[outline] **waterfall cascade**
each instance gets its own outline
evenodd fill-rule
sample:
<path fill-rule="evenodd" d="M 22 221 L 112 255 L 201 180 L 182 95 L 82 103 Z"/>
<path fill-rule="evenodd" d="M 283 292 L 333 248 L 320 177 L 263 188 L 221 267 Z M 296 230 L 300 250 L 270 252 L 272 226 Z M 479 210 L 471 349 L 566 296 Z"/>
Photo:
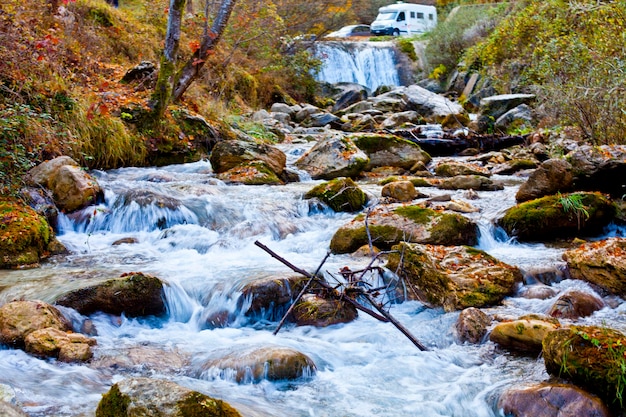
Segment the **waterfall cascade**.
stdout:
<path fill-rule="evenodd" d="M 331 83 L 346 82 L 357 83 L 365 86 L 373 91 L 381 85 L 396 86 L 401 85 L 400 77 L 397 65 L 396 52 L 391 42 L 316 42 L 315 47 L 315 55 L 322 60 L 322 67 L 317 76 L 317 80 Z"/>

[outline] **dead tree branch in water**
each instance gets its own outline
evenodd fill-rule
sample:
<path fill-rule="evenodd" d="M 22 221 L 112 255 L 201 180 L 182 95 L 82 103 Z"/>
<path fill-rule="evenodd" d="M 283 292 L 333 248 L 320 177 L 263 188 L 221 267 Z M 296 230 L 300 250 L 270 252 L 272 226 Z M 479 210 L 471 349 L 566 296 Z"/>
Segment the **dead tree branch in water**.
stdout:
<path fill-rule="evenodd" d="M 365 273 L 374 269 L 380 270 L 380 268 L 372 266 L 375 259 L 363 270 L 352 272 L 348 267 L 342 268 L 341 273 L 347 281 L 343 293 L 338 294 L 342 300 L 347 301 L 360 311 L 364 312 L 382 322 L 390 322 L 399 330 L 417 347 L 423 351 L 429 350 L 418 340 L 405 327 L 383 308 L 383 305 L 374 299 L 375 294 L 386 287 L 376 288 L 370 288 L 369 284 L 363 280 Z M 306 285 L 292 305 L 293 306 L 302 295 L 307 287 L 314 281 L 323 288 L 329 290 L 330 294 L 338 293 L 337 289 L 328 284 L 323 278 L 317 276 L 319 270 L 328 256 L 328 254 L 324 260 L 313 275 L 289 262 L 258 241 L 255 241 L 255 245 L 259 247 L 288 267 L 294 271 L 310 279 Z M 380 314 L 360 304 L 356 299 L 360 297 L 366 299 Z M 273 334 L 276 334 L 287 316 L 291 310 L 291 307 L 284 316 L 278 328 Z"/>

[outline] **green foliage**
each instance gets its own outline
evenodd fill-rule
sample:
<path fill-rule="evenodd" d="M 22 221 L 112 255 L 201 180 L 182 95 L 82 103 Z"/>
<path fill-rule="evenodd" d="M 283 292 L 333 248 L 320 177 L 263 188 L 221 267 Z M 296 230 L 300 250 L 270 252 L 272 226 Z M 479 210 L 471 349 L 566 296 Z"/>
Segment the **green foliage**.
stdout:
<path fill-rule="evenodd" d="M 577 219 L 578 225 L 578 229 L 580 230 L 581 219 L 583 216 L 586 221 L 590 216 L 586 206 L 584 204 L 584 195 L 575 193 L 564 196 L 559 192 L 557 195 L 558 202 L 562 207 L 565 213 L 574 213 Z"/>
<path fill-rule="evenodd" d="M 425 50 L 427 65 L 424 69 L 426 73 L 433 74 L 437 68 L 439 72 L 431 78 L 440 79 L 446 76 L 448 72 L 456 68 L 464 53 L 467 48 L 486 36 L 495 27 L 497 23 L 507 13 L 506 4 L 495 5 L 491 4 L 484 5 L 471 5 L 460 7 L 451 13 L 447 19 L 439 22 L 437 26 L 428 36 L 429 40 Z"/>
<path fill-rule="evenodd" d="M 626 57 L 626 2 L 620 1 L 599 3 L 594 1 L 568 2 L 560 0 L 526 1 L 516 3 L 519 8 L 517 12 L 509 15 L 485 41 L 468 50 L 463 58 L 469 67 L 484 69 L 495 82 L 496 88 L 502 92 L 532 86 L 538 93 L 547 116 L 564 125 L 575 125 L 581 128 L 585 138 L 595 144 L 616 143 L 626 143 Z"/>
<path fill-rule="evenodd" d="M 396 42 L 401 52 L 408 56 L 412 61 L 417 61 L 418 59 L 413 43 L 411 38 L 402 37 L 404 38 L 399 38 Z"/>

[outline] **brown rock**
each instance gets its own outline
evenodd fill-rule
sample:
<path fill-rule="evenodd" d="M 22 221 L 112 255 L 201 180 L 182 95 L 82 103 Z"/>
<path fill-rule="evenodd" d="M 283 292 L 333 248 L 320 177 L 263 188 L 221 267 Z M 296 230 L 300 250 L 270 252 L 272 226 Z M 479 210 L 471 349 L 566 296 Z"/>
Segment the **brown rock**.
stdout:
<path fill-rule="evenodd" d="M 313 294 L 305 294 L 295 306 L 292 312 L 295 321 L 299 326 L 310 325 L 320 327 L 324 327 L 335 324 L 342 323 L 346 323 L 357 319 L 357 312 L 353 305 L 340 300 L 322 298 Z"/>
<path fill-rule="evenodd" d="M 605 306 L 604 302 L 598 297 L 593 294 L 575 290 L 571 290 L 561 295 L 552 306 L 547 314 L 553 317 L 565 319 L 575 319 L 588 316 L 594 312 L 601 309 Z"/>
<path fill-rule="evenodd" d="M 526 352 L 534 354 L 540 352 L 542 348 L 542 342 L 545 336 L 550 332 L 560 327 L 558 320 L 537 315 L 532 315 L 521 317 L 515 321 L 500 323 L 494 327 L 490 334 L 490 340 L 504 348 L 519 352 Z"/>
<path fill-rule="evenodd" d="M 89 360 L 93 355 L 90 347 L 96 344 L 95 339 L 91 339 L 81 334 L 65 332 L 54 328 L 44 328 L 30 333 L 25 340 L 25 349 L 27 352 L 38 356 L 56 358 L 60 361 L 65 362 L 83 362 Z"/>
<path fill-rule="evenodd" d="M 394 181 L 383 186 L 381 193 L 381 197 L 389 197 L 400 202 L 405 202 L 410 201 L 416 198 L 418 194 L 415 187 L 411 181 Z"/>
<path fill-rule="evenodd" d="M 70 323 L 61 313 L 57 308 L 42 301 L 12 301 L 0 307 L 0 342 L 11 345 L 20 347 L 24 345 L 25 339 L 29 334 L 37 330 L 48 328 L 53 328 L 62 331 L 67 331 L 71 329 Z"/>
<path fill-rule="evenodd" d="M 491 322 L 491 318 L 486 314 L 477 308 L 471 307 L 461 311 L 456 323 L 456 329 L 458 337 L 461 342 L 468 342 L 473 344 L 477 344 L 481 342 L 483 338 L 487 333 L 487 328 Z"/>
<path fill-rule="evenodd" d="M 564 192 L 571 191 L 574 177 L 572 171 L 572 167 L 567 161 L 560 159 L 551 159 L 542 163 L 530 176 L 525 183 L 520 186 L 516 195 L 516 201 L 521 202 L 526 201 L 557 193 L 559 191 Z"/>

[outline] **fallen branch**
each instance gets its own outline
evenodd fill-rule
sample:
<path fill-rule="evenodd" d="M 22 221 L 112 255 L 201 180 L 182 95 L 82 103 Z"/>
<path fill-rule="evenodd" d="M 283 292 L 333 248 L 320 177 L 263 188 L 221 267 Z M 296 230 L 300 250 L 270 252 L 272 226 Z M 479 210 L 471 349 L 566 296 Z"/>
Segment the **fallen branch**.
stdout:
<path fill-rule="evenodd" d="M 371 264 L 364 271 L 356 271 L 362 273 L 358 281 L 354 281 L 350 282 L 350 290 L 356 290 L 356 293 L 363 296 L 380 314 L 359 304 L 356 300 L 348 296 L 344 293 L 342 299 L 350 303 L 356 308 L 383 322 L 390 322 L 399 330 L 417 347 L 423 351 L 429 350 L 418 340 L 398 321 L 385 310 L 380 303 L 377 302 L 370 293 L 358 287 L 358 283 L 365 283 L 362 279 L 366 271 L 371 268 Z M 317 277 L 319 270 L 329 255 L 327 254 L 315 274 L 312 275 L 306 271 L 297 267 L 278 255 L 266 246 L 256 240 L 254 244 L 264 250 L 273 257 L 296 272 L 301 274 L 310 279 L 309 280 L 280 322 L 279 327 L 275 330 L 274 334 L 276 334 L 297 301 L 304 293 L 310 284 L 315 280 L 317 284 L 333 293 L 337 290 L 332 287 L 324 280 Z M 347 267 L 346 273 L 354 275 Z"/>

